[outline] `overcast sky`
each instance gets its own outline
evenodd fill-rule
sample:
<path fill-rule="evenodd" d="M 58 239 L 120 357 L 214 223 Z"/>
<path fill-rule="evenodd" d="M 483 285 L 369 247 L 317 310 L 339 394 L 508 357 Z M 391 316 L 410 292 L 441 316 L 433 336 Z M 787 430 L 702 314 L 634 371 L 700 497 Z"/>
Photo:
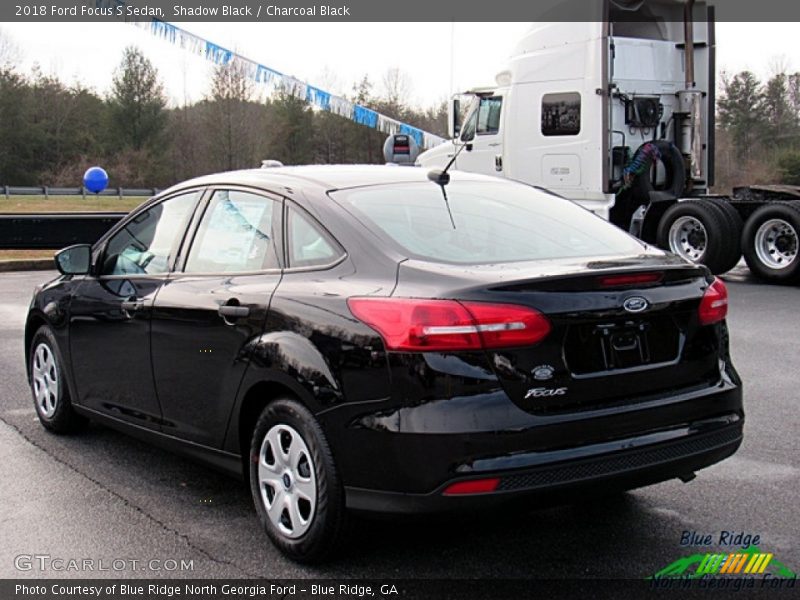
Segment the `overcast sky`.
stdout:
<path fill-rule="evenodd" d="M 366 74 L 378 85 L 388 67 L 398 67 L 408 74 L 412 87 L 412 101 L 419 105 L 429 105 L 448 96 L 452 86 L 457 90 L 493 83 L 495 73 L 501 70 L 514 44 L 529 27 L 528 23 L 341 23 L 177 23 L 181 27 L 267 66 L 334 93 L 349 93 L 354 82 Z M 126 45 L 134 44 L 140 47 L 159 69 L 172 104 L 201 99 L 207 88 L 212 66 L 202 58 L 190 55 L 136 27 L 120 23 L 97 24 L 81 23 L 5 23 L 0 26 L 5 35 L 12 38 L 19 51 L 23 72 L 37 62 L 45 72 L 56 74 L 68 83 L 78 80 L 104 94 L 109 88 L 112 74 Z M 765 78 L 776 63 L 800 70 L 800 46 L 797 42 L 797 23 L 719 23 L 717 27 L 718 67 L 733 72 L 749 68 Z"/>

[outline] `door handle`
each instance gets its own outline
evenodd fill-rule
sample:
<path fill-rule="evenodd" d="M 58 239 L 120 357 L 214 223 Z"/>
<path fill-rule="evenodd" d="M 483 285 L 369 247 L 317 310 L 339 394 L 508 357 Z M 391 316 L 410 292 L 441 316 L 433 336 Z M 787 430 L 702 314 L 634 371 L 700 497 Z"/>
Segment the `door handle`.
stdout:
<path fill-rule="evenodd" d="M 144 302 L 140 300 L 135 299 L 131 299 L 125 300 L 121 302 L 121 306 L 122 310 L 127 311 L 137 311 L 144 307 Z"/>
<path fill-rule="evenodd" d="M 229 319 L 235 319 L 247 317 L 250 313 L 250 307 L 242 306 L 231 304 L 220 305 L 218 309 L 218 314 L 224 318 Z"/>

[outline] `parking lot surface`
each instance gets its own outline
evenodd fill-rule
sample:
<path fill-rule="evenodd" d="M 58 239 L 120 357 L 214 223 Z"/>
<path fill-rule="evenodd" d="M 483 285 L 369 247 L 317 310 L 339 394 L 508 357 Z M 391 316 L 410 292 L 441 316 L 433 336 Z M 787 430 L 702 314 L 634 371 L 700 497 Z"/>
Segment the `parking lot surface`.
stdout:
<path fill-rule="evenodd" d="M 723 531 L 760 535 L 760 547 L 797 573 L 800 569 L 800 554 L 797 492 L 800 488 L 800 350 L 800 288 L 760 285 L 740 269 L 727 276 L 731 303 L 729 317 L 733 359 L 745 383 L 746 438 L 737 455 L 702 472 L 689 484 L 674 481 L 608 498 L 578 500 L 572 505 L 531 509 L 526 513 L 488 514 L 477 520 L 379 521 L 358 524 L 350 550 L 333 562 L 319 567 L 302 567 L 283 558 L 261 531 L 245 484 L 95 424 L 76 438 L 47 434 L 37 421 L 24 373 L 23 330 L 26 311 L 34 285 L 55 276 L 52 272 L 0 273 L 0 482 L 0 577 L 103 577 L 434 578 L 642 578 L 697 550 L 679 545 L 685 531 L 712 535 L 715 542 Z M 20 555 L 96 561 L 88 571 L 43 572 Z"/>

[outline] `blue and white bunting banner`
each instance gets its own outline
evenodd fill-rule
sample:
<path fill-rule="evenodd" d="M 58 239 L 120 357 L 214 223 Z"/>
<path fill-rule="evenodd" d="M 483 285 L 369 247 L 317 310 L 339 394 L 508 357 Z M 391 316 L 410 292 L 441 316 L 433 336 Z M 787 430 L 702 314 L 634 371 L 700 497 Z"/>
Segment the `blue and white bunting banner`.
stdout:
<path fill-rule="evenodd" d="M 154 36 L 180 48 L 191 54 L 201 57 L 215 65 L 227 65 L 235 62 L 250 79 L 269 88 L 270 90 L 281 89 L 294 96 L 307 102 L 316 109 L 330 112 L 360 124 L 388 134 L 402 133 L 413 137 L 422 149 L 428 149 L 445 142 L 443 138 L 383 115 L 369 108 L 352 102 L 344 98 L 329 93 L 307 83 L 258 63 L 187 31 L 171 23 L 152 18 L 147 20 L 136 20 L 124 19 L 129 23 L 145 30 Z M 113 8 L 127 5 L 123 0 L 95 0 L 96 8 Z"/>

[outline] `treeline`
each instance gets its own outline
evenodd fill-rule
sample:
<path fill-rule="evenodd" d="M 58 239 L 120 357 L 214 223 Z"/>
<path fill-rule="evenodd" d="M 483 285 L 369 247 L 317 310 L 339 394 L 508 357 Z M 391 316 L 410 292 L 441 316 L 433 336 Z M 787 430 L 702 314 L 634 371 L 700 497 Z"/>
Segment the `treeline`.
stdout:
<path fill-rule="evenodd" d="M 136 47 L 128 47 L 114 73 L 110 91 L 105 97 L 79 84 L 69 85 L 36 69 L 24 75 L 8 63 L 0 69 L 0 184 L 78 186 L 87 167 L 101 164 L 109 173 L 113 186 L 164 187 L 193 176 L 212 172 L 258 166 L 263 159 L 276 159 L 288 164 L 327 163 L 381 163 L 384 134 L 335 115 L 314 109 L 285 90 L 278 90 L 266 98 L 236 63 L 215 67 L 208 91 L 202 100 L 182 107 L 170 107 L 157 69 Z M 380 95 L 366 76 L 354 88 L 350 99 L 389 116 L 441 135 L 446 129 L 446 103 L 424 110 L 406 104 L 408 82 L 403 73 L 395 69 L 387 71 Z"/>
<path fill-rule="evenodd" d="M 315 110 L 283 89 L 266 97 L 235 63 L 216 67 L 203 100 L 180 107 L 169 107 L 160 76 L 153 64 L 135 46 L 126 49 L 113 76 L 110 92 L 104 97 L 78 83 L 70 85 L 37 69 L 24 75 L 14 67 L 14 53 L 0 32 L 0 185 L 79 185 L 85 169 L 98 163 L 107 169 L 115 186 L 163 187 L 199 174 L 258 166 L 264 158 L 278 159 L 286 164 L 329 163 L 383 163 L 382 146 L 386 135 L 327 112 Z M 717 105 L 716 190 L 725 193 L 733 186 L 763 183 L 800 184 L 800 75 L 781 68 L 763 83 L 750 70 L 722 77 Z M 422 110 L 408 105 L 410 83 L 399 69 L 389 69 L 383 79 L 380 94 L 366 76 L 354 86 L 349 99 L 443 137 L 446 131 L 446 103 Z"/>
<path fill-rule="evenodd" d="M 773 69 L 774 73 L 763 83 L 753 72 L 745 71 L 733 75 L 723 74 L 721 81 L 721 91 L 717 106 L 717 136 L 716 159 L 717 188 L 725 192 L 733 186 L 766 183 L 779 183 L 800 185 L 800 73 L 791 73 L 785 67 Z"/>

